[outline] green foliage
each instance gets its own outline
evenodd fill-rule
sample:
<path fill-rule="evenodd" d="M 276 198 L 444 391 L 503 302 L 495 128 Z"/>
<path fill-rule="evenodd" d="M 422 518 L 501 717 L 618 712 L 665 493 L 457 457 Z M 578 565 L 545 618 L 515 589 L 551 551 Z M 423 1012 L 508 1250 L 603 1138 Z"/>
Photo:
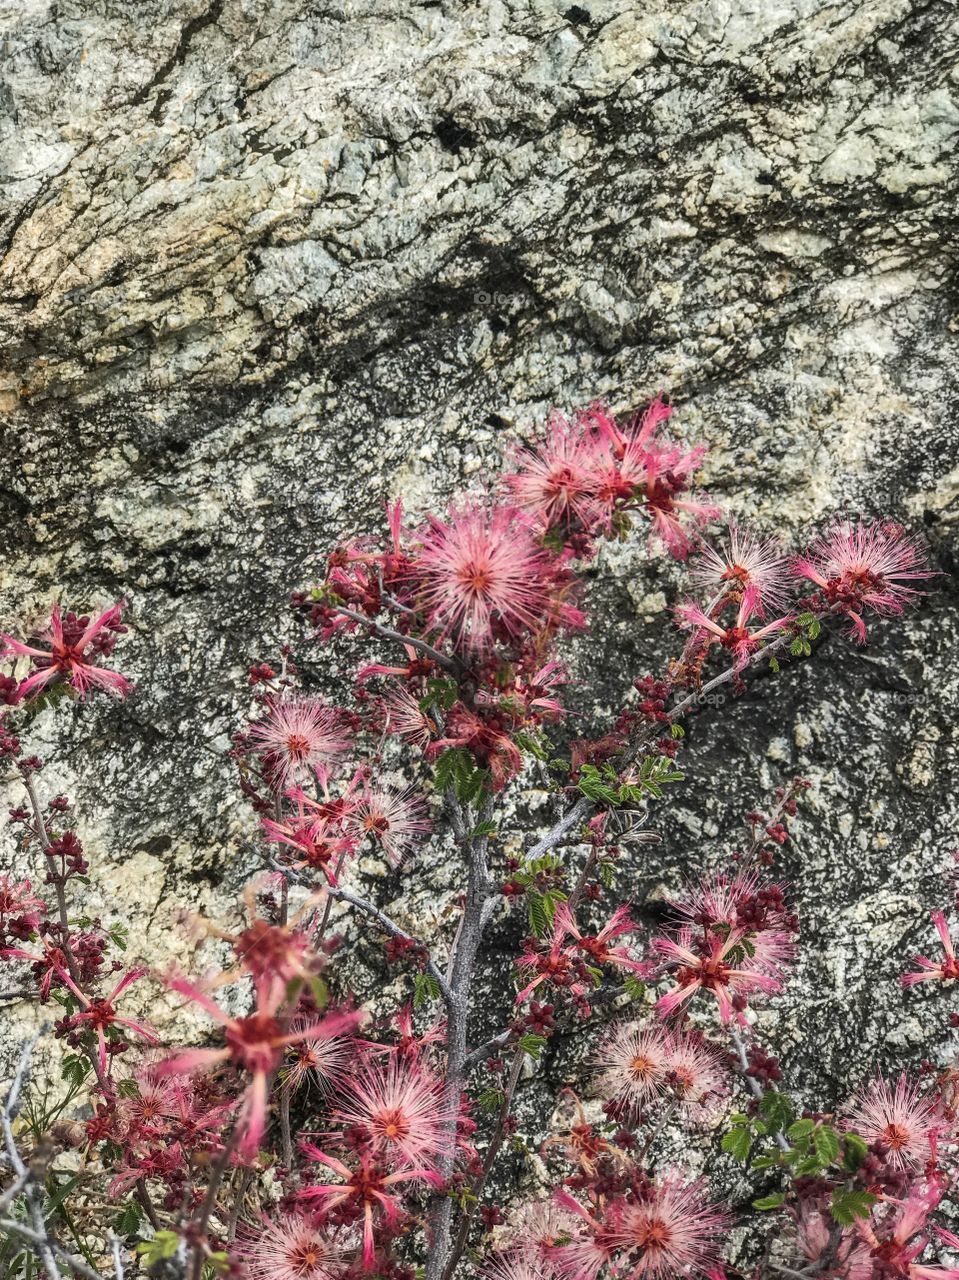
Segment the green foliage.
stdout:
<path fill-rule="evenodd" d="M 786 1095 L 774 1090 L 765 1093 L 760 1103 L 760 1113 L 767 1124 L 771 1132 L 786 1131 L 792 1124 L 795 1117 L 794 1107 L 791 1099 Z"/>
<path fill-rule="evenodd" d="M 850 1172 L 856 1172 L 869 1154 L 868 1144 L 857 1134 L 848 1131 L 843 1137 L 843 1146 L 844 1150 L 843 1167 Z"/>
<path fill-rule="evenodd" d="M 449 710 L 457 700 L 458 694 L 458 688 L 455 680 L 448 677 L 431 677 L 427 682 L 427 692 L 419 702 L 420 709 L 428 713 L 431 708 L 437 707 L 443 710 Z"/>
<path fill-rule="evenodd" d="M 115 1228 L 119 1236 L 128 1236 L 136 1232 L 143 1218 L 142 1208 L 136 1200 L 132 1199 L 125 1203 L 115 1220 Z"/>
<path fill-rule="evenodd" d="M 180 1238 L 176 1232 L 168 1230 L 162 1230 L 157 1232 L 151 1240 L 138 1243 L 135 1250 L 142 1258 L 145 1267 L 149 1268 L 160 1262 L 175 1257 L 180 1243 Z"/>
<path fill-rule="evenodd" d="M 519 1043 L 519 1047 L 535 1061 L 538 1061 L 547 1042 L 545 1037 L 531 1033 L 527 1033 L 520 1038 Z"/>
<path fill-rule="evenodd" d="M 623 982 L 623 986 L 625 993 L 629 996 L 631 1000 L 638 1000 L 644 997 L 646 990 L 646 985 L 632 974 L 627 974 Z"/>
<path fill-rule="evenodd" d="M 721 1147 L 723 1151 L 731 1155 L 741 1163 L 745 1163 L 749 1154 L 753 1141 L 751 1131 L 747 1128 L 737 1126 L 728 1131 L 721 1140 Z"/>
<path fill-rule="evenodd" d="M 676 769 L 673 761 L 667 756 L 649 756 L 643 757 L 636 782 L 624 783 L 611 763 L 606 762 L 600 767 L 585 763 L 580 770 L 580 777 L 577 785 L 580 792 L 592 801 L 612 807 L 641 804 L 649 795 L 660 799 L 664 785 L 682 780 L 684 775 Z"/>
<path fill-rule="evenodd" d="M 419 1008 L 431 1002 L 438 1000 L 440 995 L 440 987 L 435 977 L 429 972 L 416 973 L 414 980 L 414 1007 Z"/>
<path fill-rule="evenodd" d="M 542 761 L 546 761 L 549 757 L 548 749 L 544 746 L 540 736 L 524 731 L 518 731 L 513 736 L 513 740 L 520 750 Z"/>
<path fill-rule="evenodd" d="M 877 1197 L 871 1193 L 861 1190 L 848 1190 L 844 1188 L 839 1188 L 833 1193 L 830 1204 L 830 1213 L 834 1220 L 841 1225 L 846 1226 L 852 1225 L 856 1218 L 868 1219 L 872 1206 L 877 1202 Z"/>
<path fill-rule="evenodd" d="M 437 790 L 444 793 L 452 789 L 458 800 L 463 804 L 476 803 L 486 792 L 489 781 L 489 771 L 476 765 L 470 753 L 464 748 L 449 748 L 438 757 L 435 766 L 434 780 Z"/>
<path fill-rule="evenodd" d="M 797 634 L 790 644 L 789 651 L 794 656 L 811 656 L 811 642 L 817 639 L 821 632 L 821 625 L 818 619 L 810 612 L 805 612 L 797 616 L 796 625 L 801 628 L 801 632 Z"/>
<path fill-rule="evenodd" d="M 757 1199 L 752 1202 L 753 1207 L 759 1210 L 771 1210 L 779 1207 L 784 1203 L 785 1197 L 784 1193 L 774 1193 Z"/>

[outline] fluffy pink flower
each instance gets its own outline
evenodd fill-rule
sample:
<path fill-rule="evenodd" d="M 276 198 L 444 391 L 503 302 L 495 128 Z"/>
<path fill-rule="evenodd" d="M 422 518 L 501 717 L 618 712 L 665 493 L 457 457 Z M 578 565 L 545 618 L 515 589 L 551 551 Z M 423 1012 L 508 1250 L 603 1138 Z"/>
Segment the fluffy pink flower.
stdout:
<path fill-rule="evenodd" d="M 783 885 L 764 879 L 756 869 L 740 869 L 735 876 L 720 874 L 687 883 L 680 897 L 668 899 L 671 909 L 692 924 L 712 928 L 717 925 L 746 929 L 756 934 L 767 929 L 796 931 L 796 919 L 787 909 Z"/>
<path fill-rule="evenodd" d="M 822 591 L 828 603 L 839 607 L 850 618 L 852 635 L 861 643 L 865 643 L 866 629 L 862 614 L 867 608 L 880 615 L 898 615 L 921 594 L 911 583 L 935 576 L 926 566 L 925 552 L 917 539 L 910 537 L 900 525 L 890 521 L 872 522 L 841 522 L 834 525 L 812 543 L 806 555 L 795 559 L 795 572 L 815 583 Z"/>
<path fill-rule="evenodd" d="M 749 587 L 755 591 L 757 610 L 761 617 L 767 605 L 777 612 L 783 611 L 787 597 L 789 561 L 778 541 L 772 538 L 761 538 L 748 531 L 731 525 L 727 544 L 715 545 L 706 542 L 699 548 L 696 562 L 690 573 L 693 582 L 703 591 L 713 604 L 729 599 L 738 600 Z"/>
<path fill-rule="evenodd" d="M 293 856 L 285 855 L 286 863 L 295 868 L 308 867 L 323 874 L 331 885 L 336 886 L 338 882 L 336 869 L 344 858 L 354 851 L 357 842 L 352 838 L 347 837 L 322 815 L 310 817 L 304 812 L 304 806 L 300 805 L 300 811 L 279 820 L 263 818 L 262 825 L 265 835 L 271 841 L 293 851 Z"/>
<path fill-rule="evenodd" d="M 583 1220 L 573 1241 L 548 1251 L 550 1258 L 563 1280 L 593 1280 L 604 1265 L 628 1280 L 644 1276 L 649 1280 L 670 1280 L 685 1275 L 717 1274 L 719 1245 L 729 1224 L 729 1216 L 707 1201 L 703 1182 L 684 1183 L 676 1174 L 667 1174 L 630 1201 L 617 1196 L 601 1210 L 589 1211 L 566 1192 L 557 1192 L 556 1201 Z"/>
<path fill-rule="evenodd" d="M 566 902 L 559 902 L 556 908 L 554 919 L 555 928 L 574 940 L 576 948 L 594 965 L 607 965 L 634 973 L 646 973 L 647 965 L 633 956 L 627 947 L 619 944 L 611 945 L 617 938 L 636 932 L 638 927 L 632 919 L 627 904 L 616 908 L 610 919 L 595 936 L 582 934 Z"/>
<path fill-rule="evenodd" d="M 474 653 L 486 650 L 494 640 L 513 640 L 528 632 L 538 632 L 555 625 L 582 625 L 582 616 L 562 599 L 564 583 L 557 561 L 536 544 L 527 525 L 515 507 L 498 505 L 489 510 L 474 504 L 451 510 L 448 522 L 430 518 L 418 564 L 421 581 L 421 605 L 427 614 L 429 627 Z"/>
<path fill-rule="evenodd" d="M 283 1079 L 290 1089 L 296 1090 L 308 1080 L 315 1082 L 323 1093 L 327 1093 L 341 1086 L 354 1067 L 356 1048 L 355 1041 L 347 1035 L 319 1033 L 313 1018 L 300 1014 L 292 1020 L 291 1031 L 308 1030 L 308 1038 L 299 1040 L 290 1046 L 288 1064 L 283 1071 Z"/>
<path fill-rule="evenodd" d="M 429 747 L 433 737 L 437 731 L 437 725 L 422 708 L 418 699 L 414 698 L 405 688 L 399 687 L 390 690 L 385 696 L 382 705 L 386 731 L 397 735 L 407 742 L 425 751 Z"/>
<path fill-rule="evenodd" d="M 113 1004 L 130 986 L 145 975 L 146 969 L 132 970 L 125 974 L 107 996 L 99 999 L 91 998 L 76 985 L 68 971 L 65 967 L 59 975 L 63 985 L 67 987 L 83 1007 L 69 1018 L 71 1027 L 77 1030 L 88 1028 L 95 1032 L 98 1045 L 98 1061 L 101 1074 L 105 1073 L 107 1061 L 106 1029 L 116 1026 L 127 1028 L 153 1045 L 159 1042 L 155 1032 L 147 1025 L 117 1014 Z"/>
<path fill-rule="evenodd" d="M 351 743 L 341 712 L 312 697 L 271 700 L 265 718 L 251 726 L 249 735 L 272 783 L 279 790 L 309 781 L 315 772 L 325 775 L 331 764 L 350 749 Z"/>
<path fill-rule="evenodd" d="M 513 454 L 517 473 L 506 475 L 505 481 L 517 506 L 532 516 L 540 527 L 547 529 L 557 526 L 588 531 L 602 512 L 597 497 L 597 449 L 595 440 L 584 433 L 581 424 L 572 425 L 558 413 L 551 416 L 546 442 L 535 449 L 519 449 Z"/>
<path fill-rule="evenodd" d="M 33 659 L 33 671 L 20 685 L 17 695 L 18 701 L 37 692 L 53 682 L 64 680 L 70 683 L 82 697 L 92 689 L 100 689 L 125 697 L 132 689 L 132 685 L 120 674 L 96 665 L 96 660 L 111 653 L 117 636 L 127 630 L 120 622 L 123 602 L 113 606 L 95 619 L 77 618 L 70 612 L 64 619 L 59 604 L 53 605 L 48 625 L 38 638 L 47 643 L 47 650 L 27 645 L 6 634 L 0 634 L 0 641 L 4 646 L 0 658 L 28 656 Z"/>
<path fill-rule="evenodd" d="M 959 966 L 946 919 L 942 911 L 938 910 L 930 913 L 944 950 L 944 957 L 942 961 L 936 962 L 922 955 L 916 955 L 913 962 L 920 966 L 921 971 L 906 973 L 900 979 L 903 986 L 907 987 L 920 982 L 936 980 L 950 981 L 959 978 Z"/>
<path fill-rule="evenodd" d="M 793 948 L 789 934 L 777 931 L 754 935 L 743 929 L 723 929 L 696 934 L 690 927 L 682 927 L 674 937 L 662 936 L 653 940 L 653 948 L 663 957 L 677 985 L 658 1000 L 656 1008 L 664 1017 L 673 1014 L 699 990 L 708 992 L 716 999 L 722 1021 L 728 1023 L 734 1011 L 733 998 L 776 994 L 783 989 L 783 964 L 792 957 Z"/>
<path fill-rule="evenodd" d="M 168 986 L 202 1008 L 223 1027 L 226 1044 L 221 1048 L 200 1048 L 184 1050 L 158 1065 L 157 1070 L 169 1074 L 192 1073 L 230 1062 L 251 1075 L 250 1083 L 243 1096 L 238 1122 L 244 1131 L 239 1150 L 246 1155 L 251 1155 L 258 1149 L 266 1123 L 269 1078 L 282 1064 L 284 1049 L 303 1040 L 322 1038 L 353 1030 L 362 1016 L 357 1013 L 337 1013 L 319 1017 L 311 1024 L 288 1030 L 280 1016 L 279 995 L 275 989 L 261 993 L 257 1009 L 253 1014 L 243 1017 L 231 1017 L 203 991 L 181 976 L 174 974 L 166 979 Z"/>
<path fill-rule="evenodd" d="M 594 1056 L 594 1065 L 601 1070 L 595 1081 L 600 1097 L 633 1103 L 641 1108 L 665 1094 L 668 1066 L 673 1040 L 667 1029 L 660 1023 L 634 1023 L 621 1023 L 601 1043 Z"/>
<path fill-rule="evenodd" d="M 600 1072 L 595 1082 L 600 1097 L 631 1103 L 640 1108 L 659 1098 L 672 1098 L 684 1106 L 700 1110 L 722 1090 L 724 1076 L 718 1053 L 698 1035 L 669 1030 L 659 1022 L 621 1024 L 602 1042 L 593 1062 Z"/>
<path fill-rule="evenodd" d="M 350 1211 L 363 1225 L 363 1245 L 362 1258 L 364 1269 L 372 1269 L 376 1256 L 375 1223 L 380 1218 L 388 1232 L 395 1231 L 403 1219 L 403 1206 L 397 1194 L 404 1183 L 412 1187 L 427 1185 L 438 1191 L 444 1185 L 442 1177 L 434 1169 L 409 1167 L 388 1173 L 369 1153 L 356 1153 L 357 1167 L 352 1169 L 341 1160 L 324 1152 L 314 1145 L 304 1142 L 300 1148 L 310 1160 L 323 1165 L 337 1175 L 340 1181 L 333 1183 L 316 1183 L 303 1188 L 299 1195 L 300 1200 L 327 1213 L 333 1210 Z"/>
<path fill-rule="evenodd" d="M 898 1169 L 918 1169 L 931 1159 L 935 1153 L 936 1137 L 943 1125 L 938 1118 L 934 1101 L 922 1095 L 918 1084 L 912 1082 L 904 1072 L 893 1090 L 881 1076 L 869 1083 L 855 1098 L 847 1118 L 848 1127 L 869 1143 L 880 1143 L 888 1150 L 887 1161 Z"/>
<path fill-rule="evenodd" d="M 346 1273 L 348 1248 L 340 1232 L 339 1238 L 307 1217 L 294 1214 L 284 1214 L 278 1218 L 264 1219 L 260 1229 L 245 1228 L 239 1233 L 232 1251 L 248 1280 L 335 1280 Z"/>
<path fill-rule="evenodd" d="M 718 644 L 733 654 L 737 671 L 743 669 L 747 664 L 751 655 L 772 639 L 793 620 L 793 615 L 789 614 L 777 618 L 759 627 L 750 629 L 748 625 L 751 619 L 759 610 L 759 598 L 755 588 L 749 587 L 743 591 L 736 617 L 732 624 L 727 628 L 708 615 L 695 603 L 676 606 L 675 613 L 681 627 L 695 629 L 697 641 L 707 646 Z"/>
<path fill-rule="evenodd" d="M 959 1280 L 959 1268 L 923 1264 L 918 1261 L 935 1234 L 952 1248 L 959 1247 L 959 1238 L 944 1229 L 933 1227 L 927 1220 L 942 1198 L 943 1190 L 938 1184 L 932 1183 L 927 1186 L 911 1190 L 906 1199 L 886 1202 L 893 1212 L 883 1212 L 886 1206 L 875 1210 L 868 1220 L 857 1219 L 855 1228 L 862 1241 L 862 1247 L 853 1253 L 848 1273 L 852 1280 L 871 1280 L 878 1275 L 885 1277 L 901 1277 L 905 1280 Z"/>
<path fill-rule="evenodd" d="M 676 1175 L 668 1175 L 655 1184 L 647 1201 L 625 1205 L 618 1217 L 609 1236 L 613 1247 L 638 1259 L 628 1273 L 632 1277 L 661 1277 L 665 1280 L 692 1272 L 702 1272 L 715 1265 L 723 1233 L 729 1225 L 729 1217 L 707 1201 L 702 1181 L 686 1184 Z"/>
<path fill-rule="evenodd" d="M 404 790 L 387 786 L 366 786 L 363 791 L 349 819 L 353 828 L 359 836 L 368 836 L 382 848 L 391 866 L 398 867 L 408 853 L 431 828 L 431 822 L 426 815 L 424 801 L 411 787 Z"/>
<path fill-rule="evenodd" d="M 332 1116 L 335 1123 L 356 1130 L 370 1145 L 372 1150 L 389 1163 L 432 1164 L 450 1143 L 450 1126 L 454 1125 L 459 1115 L 458 1099 L 451 1098 L 442 1081 L 416 1060 L 391 1055 L 385 1064 L 366 1063 L 346 1085 Z"/>

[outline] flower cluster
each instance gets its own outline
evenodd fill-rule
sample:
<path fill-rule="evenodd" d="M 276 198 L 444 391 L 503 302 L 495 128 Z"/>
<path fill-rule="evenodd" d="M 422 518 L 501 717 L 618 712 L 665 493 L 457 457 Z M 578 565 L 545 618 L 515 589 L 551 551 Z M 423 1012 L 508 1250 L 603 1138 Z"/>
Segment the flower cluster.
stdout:
<path fill-rule="evenodd" d="M 822 628 L 844 619 L 861 642 L 870 616 L 898 615 L 931 575 L 918 542 L 893 522 L 838 521 L 817 530 L 802 555 L 754 529 L 718 526 L 720 512 L 694 484 L 705 450 L 671 433 L 673 409 L 660 397 L 631 422 L 618 423 L 603 404 L 549 422 L 544 441 L 512 449 L 504 474 L 438 512 L 411 518 L 388 506 L 385 539 L 351 537 L 330 551 L 319 583 L 292 600 L 309 642 L 372 645 L 341 705 L 318 692 L 290 646 L 249 666 L 248 710 L 230 752 L 253 817 L 240 851 L 253 876 L 231 921 L 191 920 L 189 940 L 211 951 L 194 978 L 172 963 L 151 975 L 121 923 L 83 915 L 83 890 L 94 870 L 66 798 L 55 794 L 27 738 L 38 710 L 135 690 L 112 666 L 124 604 L 85 616 L 54 606 L 45 622 L 0 639 L 0 756 L 25 797 L 9 818 L 22 869 L 0 876 L 0 961 L 14 988 L 0 997 L 57 1007 L 53 1035 L 64 1047 L 62 1100 L 4 1103 L 3 1131 L 15 1179 L 0 1197 L 15 1251 L 0 1243 L 7 1275 L 54 1274 L 69 1231 L 87 1260 L 73 1269 L 264 1280 L 458 1280 L 662 1280 L 727 1277 L 761 1280 L 780 1274 L 850 1280 L 959 1276 L 931 1255 L 959 1244 L 942 1223 L 941 1207 L 959 1190 L 959 1070 L 928 1065 L 893 1082 L 876 1073 L 840 1111 L 801 1110 L 788 1090 L 789 1068 L 761 1040 L 796 953 L 799 924 L 776 866 L 807 781 L 797 777 L 748 818 L 727 872 L 704 874 L 698 850 L 683 858 L 684 888 L 656 906 L 639 898 L 638 852 L 659 837 L 648 824 L 677 782 L 687 714 L 721 684 L 738 694 L 757 663 L 809 657 Z M 623 704 L 594 738 L 571 725 L 562 641 L 586 625 L 587 575 L 600 565 L 599 544 L 645 522 L 653 541 L 690 567 L 688 593 L 676 607 L 677 652 L 623 690 Z M 732 1241 L 733 1210 L 715 1203 L 709 1177 L 731 1159 L 765 1180 L 743 1240 Z M 918 957 L 903 985 L 951 983 L 959 973 L 945 912 L 932 915 L 944 957 Z M 559 1076 L 566 1078 L 547 1134 L 516 1103 L 531 1076 L 540 1099 Z M 558 814 L 545 832 L 533 821 L 519 779 L 548 795 Z M 189 1034 L 161 1045 L 171 1009 L 191 1014 Z M 760 1211 L 776 1215 L 767 1248 L 754 1248 Z M 695 1128 L 705 1159 L 687 1169 L 685 1135 Z"/>

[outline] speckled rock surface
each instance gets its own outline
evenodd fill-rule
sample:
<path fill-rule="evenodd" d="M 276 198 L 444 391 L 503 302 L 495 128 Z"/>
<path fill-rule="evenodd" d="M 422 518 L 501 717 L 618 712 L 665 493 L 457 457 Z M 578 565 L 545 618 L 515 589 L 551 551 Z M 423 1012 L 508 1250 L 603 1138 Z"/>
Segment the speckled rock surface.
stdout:
<path fill-rule="evenodd" d="M 251 826 L 223 755 L 247 705 L 245 666 L 296 631 L 283 606 L 318 554 L 341 534 L 374 527 L 383 498 L 398 492 L 414 510 L 495 468 L 508 441 L 534 433 L 548 409 L 604 396 L 622 410 L 668 389 L 684 433 L 711 447 L 704 482 L 731 509 L 799 539 L 832 509 L 891 515 L 926 531 L 938 569 L 954 571 L 959 495 L 956 248 L 957 14 L 952 4 L 899 0 L 753 0 L 430 3 L 219 0 L 80 4 L 25 0 L 4 7 L 0 304 L 4 476 L 0 604 L 5 622 L 38 611 L 56 595 L 85 606 L 127 597 L 133 630 L 123 661 L 140 688 L 132 701 L 38 720 L 37 745 L 77 803 L 98 870 L 90 905 L 135 913 L 137 946 L 154 963 L 185 947 L 171 920 L 180 905 L 222 911 L 253 865 L 242 843 Z M 908 954 L 928 942 L 927 916 L 956 833 L 956 587 L 946 576 L 916 614 L 876 629 L 865 651 L 830 637 L 811 663 L 752 681 L 744 698 L 700 712 L 690 723 L 687 784 L 630 870 L 636 903 L 736 847 L 740 814 L 795 771 L 814 780 L 809 805 L 784 860 L 805 928 L 804 958 L 788 995 L 763 1021 L 768 1042 L 781 1050 L 789 1081 L 820 1106 L 840 1102 L 878 1059 L 888 1068 L 954 1051 L 942 1027 L 949 996 L 903 998 L 894 982 Z M 636 542 L 607 552 L 591 577 L 596 623 L 572 648 L 581 728 L 600 725 L 633 676 L 659 664 L 671 645 L 666 609 L 683 593 L 682 571 Z M 453 872 L 438 854 L 424 872 L 382 887 L 427 932 Z M 519 1106 L 531 1134 L 542 1129 L 551 1087 L 576 1078 L 575 1054 L 564 1046 L 524 1088 Z M 355 659 L 311 652 L 311 679 L 326 686 Z"/>

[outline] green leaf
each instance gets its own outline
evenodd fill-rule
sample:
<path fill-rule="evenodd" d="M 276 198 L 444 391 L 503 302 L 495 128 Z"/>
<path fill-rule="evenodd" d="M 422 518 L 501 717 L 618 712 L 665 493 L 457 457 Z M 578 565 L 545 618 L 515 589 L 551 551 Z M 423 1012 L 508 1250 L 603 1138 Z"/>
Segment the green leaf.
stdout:
<path fill-rule="evenodd" d="M 723 1135 L 721 1142 L 721 1147 L 723 1151 L 729 1154 L 742 1163 L 746 1162 L 752 1143 L 752 1138 L 748 1129 L 740 1127 L 735 1127 Z"/>
<path fill-rule="evenodd" d="M 765 1094 L 760 1103 L 760 1111 L 773 1132 L 787 1130 L 795 1118 L 793 1103 L 788 1096 L 772 1089 Z"/>
<path fill-rule="evenodd" d="M 808 1119 L 801 1119 L 794 1122 L 787 1130 L 785 1135 L 789 1140 L 794 1142 L 800 1139 L 805 1138 L 812 1134 L 816 1127 L 815 1121 Z"/>
<path fill-rule="evenodd" d="M 677 723 L 673 723 L 671 726 L 671 737 L 676 740 L 684 738 L 685 734 L 685 731 L 681 725 Z"/>
<path fill-rule="evenodd" d="M 857 1171 L 869 1154 L 868 1144 L 857 1134 L 848 1132 L 843 1135 L 844 1159 L 844 1167 L 851 1172 Z"/>
<path fill-rule="evenodd" d="M 827 1126 L 818 1126 L 813 1135 L 813 1145 L 817 1156 L 822 1164 L 827 1167 L 838 1158 L 840 1148 L 839 1137 L 836 1132 Z"/>
<path fill-rule="evenodd" d="M 763 1156 L 751 1162 L 751 1170 L 759 1171 L 779 1164 L 778 1158 L 769 1156 Z"/>
<path fill-rule="evenodd" d="M 431 973 L 422 972 L 416 974 L 414 980 L 414 1007 L 419 1008 L 426 1004 L 439 998 L 440 992 L 439 984 Z"/>
<path fill-rule="evenodd" d="M 133 1234 L 138 1229 L 143 1216 L 143 1212 L 138 1202 L 132 1199 L 125 1204 L 115 1220 L 115 1229 L 120 1236 L 127 1236 Z"/>
<path fill-rule="evenodd" d="M 470 832 L 469 839 L 484 836 L 495 837 L 497 833 L 497 827 L 495 823 L 491 822 L 481 822 Z"/>
<path fill-rule="evenodd" d="M 539 1035 L 528 1033 L 521 1037 L 519 1041 L 519 1047 L 534 1060 L 539 1060 L 543 1049 L 547 1043 L 547 1039 Z"/>
<path fill-rule="evenodd" d="M 637 1000 L 644 997 L 646 990 L 646 985 L 632 974 L 627 974 L 624 979 L 623 986 L 625 993 L 633 1000 Z"/>
<path fill-rule="evenodd" d="M 514 740 L 520 750 L 532 755 L 543 762 L 548 759 L 548 752 L 536 736 L 526 732 L 521 731 L 514 733 Z"/>
<path fill-rule="evenodd" d="M 176 1232 L 168 1230 L 157 1231 L 152 1240 L 139 1242 L 136 1247 L 136 1252 L 142 1256 L 146 1267 L 150 1267 L 161 1261 L 175 1256 L 179 1245 L 179 1237 Z"/>
<path fill-rule="evenodd" d="M 780 669 L 780 664 L 775 656 L 771 655 L 769 658 L 769 668 L 775 673 L 779 673 Z"/>
<path fill-rule="evenodd" d="M 546 899 L 538 891 L 531 889 L 526 893 L 527 905 L 527 915 L 530 928 L 535 937 L 543 937 L 551 931 L 552 922 L 548 910 Z"/>
<path fill-rule="evenodd" d="M 783 1193 L 774 1193 L 758 1199 L 752 1202 L 753 1207 L 760 1210 L 769 1210 L 777 1208 L 783 1204 L 785 1197 Z"/>
<path fill-rule="evenodd" d="M 869 1217 L 872 1205 L 876 1203 L 877 1197 L 869 1192 L 859 1190 L 849 1191 L 842 1189 L 837 1189 L 833 1194 L 830 1206 L 831 1215 L 836 1222 L 845 1226 L 852 1225 L 857 1217 L 865 1219 Z"/>

